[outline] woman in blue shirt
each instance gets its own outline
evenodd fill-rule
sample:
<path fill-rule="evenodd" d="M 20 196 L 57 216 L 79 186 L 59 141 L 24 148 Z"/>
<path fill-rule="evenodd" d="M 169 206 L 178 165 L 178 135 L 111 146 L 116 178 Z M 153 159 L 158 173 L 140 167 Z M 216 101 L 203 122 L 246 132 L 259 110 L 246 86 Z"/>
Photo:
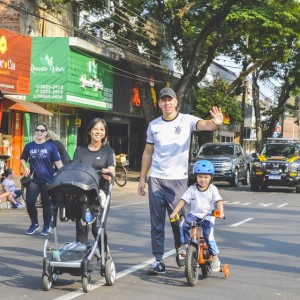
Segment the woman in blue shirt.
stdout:
<path fill-rule="evenodd" d="M 48 193 L 47 186 L 53 182 L 53 177 L 55 173 L 54 164 L 59 169 L 63 165 L 57 148 L 55 144 L 46 140 L 47 130 L 47 125 L 40 123 L 36 125 L 35 134 L 35 140 L 25 145 L 24 149 L 21 156 L 21 163 L 23 170 L 23 175 L 28 176 L 32 175 L 33 179 L 26 191 L 26 197 L 27 211 L 31 220 L 31 225 L 25 234 L 32 235 L 40 228 L 38 220 L 38 214 L 36 206 L 37 197 L 40 193 L 43 210 L 44 225 L 41 234 L 47 237 L 52 214 L 50 198 Z M 29 167 L 27 166 L 27 162 L 29 163 Z"/>

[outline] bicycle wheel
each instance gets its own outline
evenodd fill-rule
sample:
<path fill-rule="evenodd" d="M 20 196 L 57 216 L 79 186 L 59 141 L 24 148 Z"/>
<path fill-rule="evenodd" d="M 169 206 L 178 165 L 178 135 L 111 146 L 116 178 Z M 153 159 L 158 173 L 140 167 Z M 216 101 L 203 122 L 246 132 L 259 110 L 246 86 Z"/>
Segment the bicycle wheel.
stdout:
<path fill-rule="evenodd" d="M 194 245 L 190 245 L 187 252 L 186 263 L 185 268 L 185 272 L 187 279 L 188 283 L 192 286 L 195 286 L 198 280 L 199 275 L 198 260 L 198 255 L 196 247 Z"/>
<path fill-rule="evenodd" d="M 118 186 L 122 187 L 126 185 L 127 181 L 127 172 L 125 168 L 121 166 L 117 166 L 116 169 L 115 181 Z"/>

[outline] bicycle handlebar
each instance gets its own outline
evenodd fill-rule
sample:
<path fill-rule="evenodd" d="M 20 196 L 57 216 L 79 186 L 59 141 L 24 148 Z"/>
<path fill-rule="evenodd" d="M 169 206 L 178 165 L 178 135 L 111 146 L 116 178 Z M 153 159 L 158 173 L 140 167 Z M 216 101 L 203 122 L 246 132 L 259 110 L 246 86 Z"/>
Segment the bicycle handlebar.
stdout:
<path fill-rule="evenodd" d="M 210 213 L 208 213 L 204 215 L 204 216 L 200 222 L 204 221 L 208 216 L 214 216 L 216 218 L 220 218 L 220 211 L 218 210 L 214 210 Z M 172 223 L 178 221 L 180 219 L 181 215 L 177 214 L 176 215 L 174 218 L 170 219 L 171 224 Z M 222 218 L 225 219 L 225 216 Z"/>

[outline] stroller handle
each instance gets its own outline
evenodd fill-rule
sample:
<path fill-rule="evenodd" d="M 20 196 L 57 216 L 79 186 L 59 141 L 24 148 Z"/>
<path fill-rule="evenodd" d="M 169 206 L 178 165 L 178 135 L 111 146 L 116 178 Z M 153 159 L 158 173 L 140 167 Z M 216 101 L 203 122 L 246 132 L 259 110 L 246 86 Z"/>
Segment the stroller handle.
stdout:
<path fill-rule="evenodd" d="M 105 173 L 101 170 L 103 169 L 97 171 L 97 173 L 101 175 L 104 174 L 110 176 L 112 178 L 111 183 L 113 186 L 115 182 L 115 176 L 111 173 L 113 172 L 105 172 Z"/>

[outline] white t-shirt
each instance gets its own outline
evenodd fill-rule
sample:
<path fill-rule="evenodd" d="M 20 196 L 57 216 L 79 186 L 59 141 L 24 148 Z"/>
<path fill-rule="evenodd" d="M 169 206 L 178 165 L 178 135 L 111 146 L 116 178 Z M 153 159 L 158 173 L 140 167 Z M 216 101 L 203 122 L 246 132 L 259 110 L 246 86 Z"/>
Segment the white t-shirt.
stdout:
<path fill-rule="evenodd" d="M 191 208 L 190 212 L 194 215 L 200 218 L 203 218 L 205 214 L 210 213 L 215 209 L 215 203 L 220 200 L 222 200 L 222 199 L 216 186 L 212 184 L 210 184 L 207 190 L 202 192 L 197 189 L 197 187 L 196 183 L 192 185 L 191 185 L 184 194 L 181 198 L 183 200 L 189 204 L 191 204 Z M 210 216 L 205 219 L 212 221 L 210 222 L 214 223 L 215 219 L 215 217 Z"/>
<path fill-rule="evenodd" d="M 2 183 L 2 192 L 6 192 L 3 190 L 3 186 L 6 186 L 4 185 L 8 186 L 9 191 L 12 193 L 14 193 L 15 189 L 15 185 L 14 181 L 9 179 L 5 178 Z"/>
<path fill-rule="evenodd" d="M 152 158 L 152 163 L 150 171 L 150 176 L 163 179 L 184 179 L 188 178 L 188 158 L 191 134 L 192 131 L 196 129 L 197 122 L 202 119 L 192 115 L 179 113 L 177 117 L 170 121 L 165 120 L 161 117 L 154 120 L 149 124 L 147 131 L 147 136 L 146 143 L 154 145 L 154 152 Z"/>

